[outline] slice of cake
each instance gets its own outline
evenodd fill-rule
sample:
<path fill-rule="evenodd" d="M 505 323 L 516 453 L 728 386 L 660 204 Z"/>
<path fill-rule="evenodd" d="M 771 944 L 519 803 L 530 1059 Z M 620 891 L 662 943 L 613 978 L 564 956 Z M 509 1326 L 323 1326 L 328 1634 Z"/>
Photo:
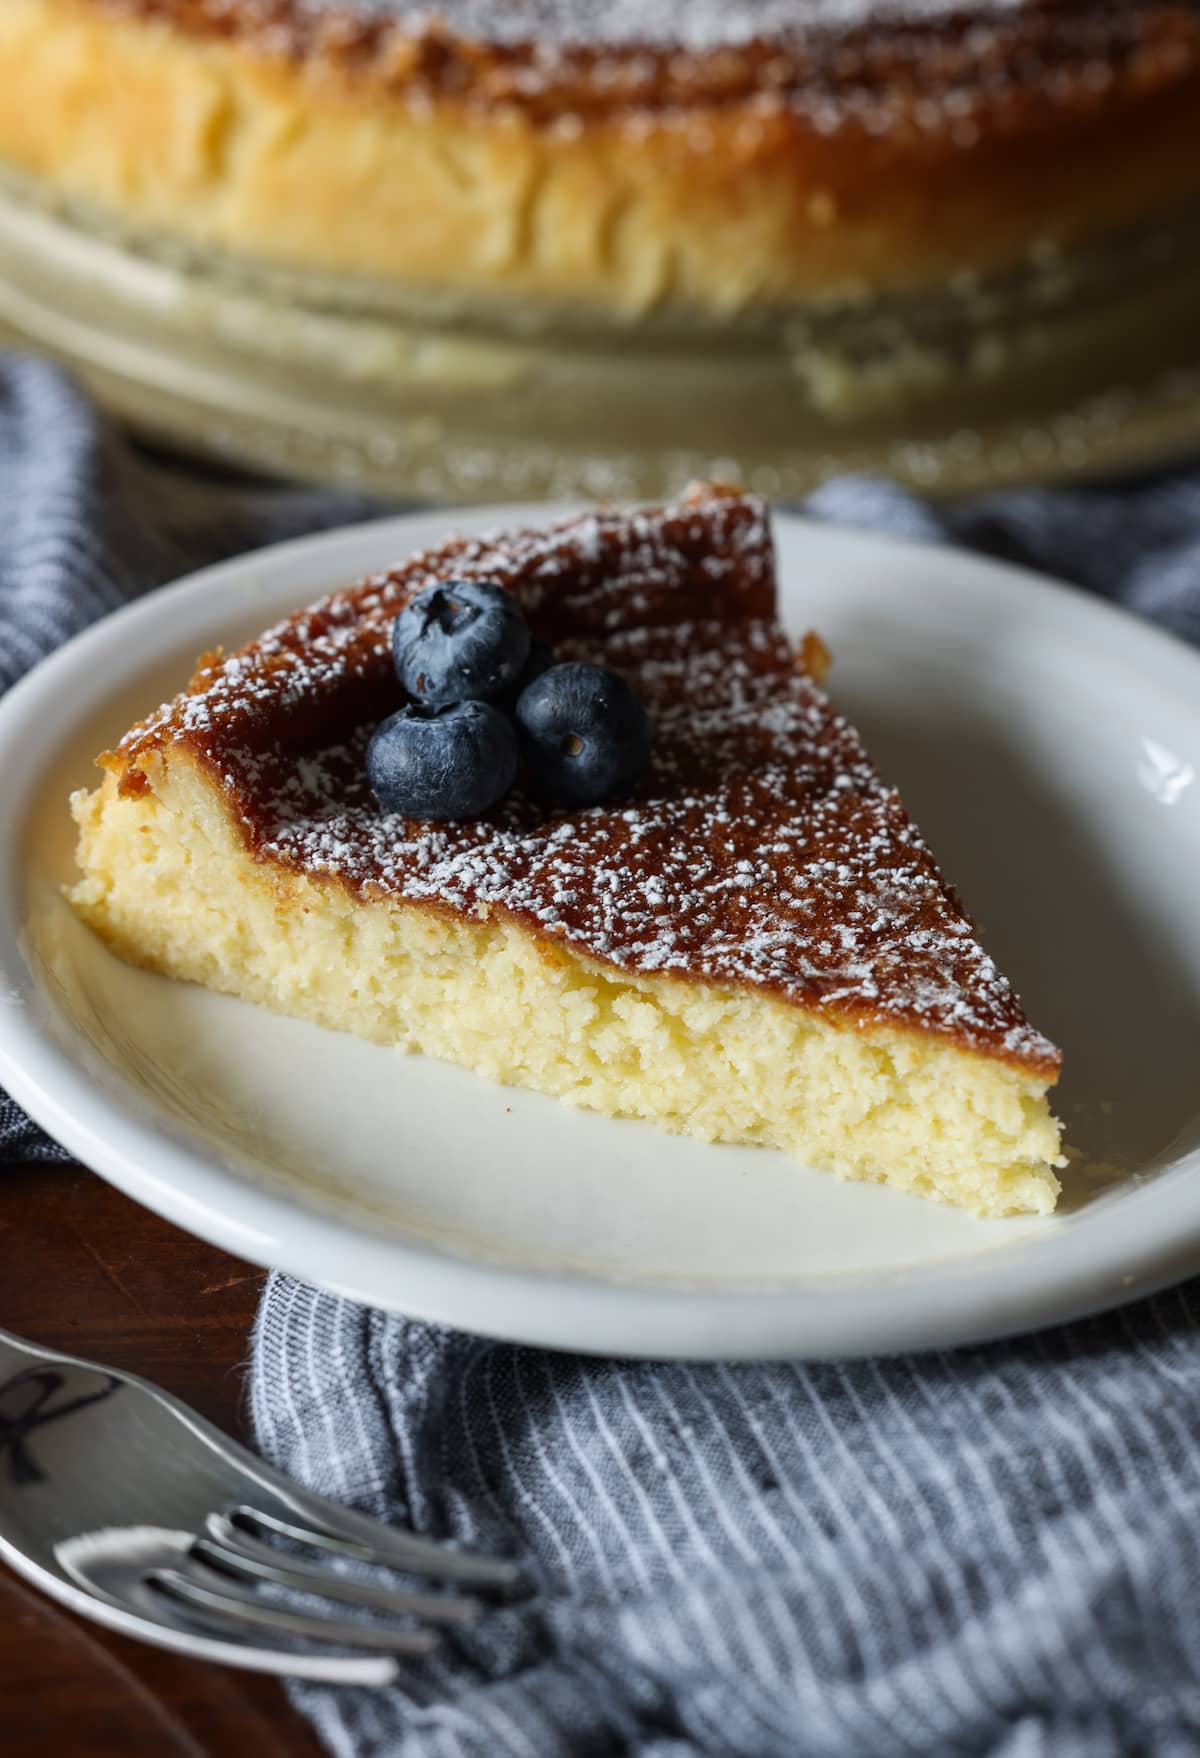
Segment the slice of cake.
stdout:
<path fill-rule="evenodd" d="M 997 1215 L 1054 1208 L 1060 1132 L 1046 1102 L 1061 1056 L 1028 1022 L 903 807 L 814 679 L 820 643 L 806 641 L 798 658 L 775 618 L 773 551 L 764 507 L 757 500 L 706 487 L 663 510 L 586 514 L 549 527 L 448 543 L 302 611 L 232 657 L 206 655 L 186 692 L 139 724 L 101 761 L 103 786 L 73 797 L 83 877 L 71 895 L 79 912 L 123 958 L 375 1041 L 434 1055 L 605 1113 L 640 1118 L 705 1139 L 779 1147 L 809 1165 Z M 482 818 L 439 823 L 382 812 L 368 786 L 364 759 L 373 730 L 402 704 L 389 644 L 393 619 L 420 590 L 446 580 L 495 582 L 513 595 L 557 659 L 598 661 L 627 679 L 650 712 L 654 737 L 647 769 L 625 799 L 584 809 L 550 809 L 518 788 Z"/>

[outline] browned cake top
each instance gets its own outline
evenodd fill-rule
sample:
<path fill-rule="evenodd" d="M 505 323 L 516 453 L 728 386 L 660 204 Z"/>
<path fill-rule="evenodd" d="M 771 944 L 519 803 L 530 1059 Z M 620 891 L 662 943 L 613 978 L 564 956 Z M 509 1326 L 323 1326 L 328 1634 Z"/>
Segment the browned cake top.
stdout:
<path fill-rule="evenodd" d="M 188 30 L 251 41 L 267 50 L 375 72 L 399 89 L 447 93 L 477 104 L 502 104 L 561 115 L 753 100 L 803 110 L 824 132 L 850 121 L 873 129 L 964 130 L 973 113 L 1044 107 L 1093 108 L 1112 90 L 1150 90 L 1200 65 L 1199 0 L 712 0 L 84 0 L 85 5 L 161 18 Z"/>
<path fill-rule="evenodd" d="M 764 507 L 756 500 L 704 490 L 674 508 L 642 514 L 592 513 L 543 530 L 455 541 L 306 609 L 233 656 L 203 665 L 189 691 L 126 736 L 114 760 L 125 791 L 141 791 L 146 755 L 183 744 L 211 769 L 259 859 L 302 874 L 331 877 L 363 898 L 385 896 L 468 915 L 497 914 L 622 970 L 758 988 L 842 1015 L 922 1028 L 1029 1067 L 1056 1070 L 1059 1053 L 1028 1024 L 1016 997 L 983 949 L 896 793 L 882 783 L 853 729 L 803 671 L 774 616 L 773 551 Z M 494 578 L 520 598 L 534 634 L 554 644 L 558 657 L 597 659 L 625 674 L 647 703 L 656 727 L 650 767 L 628 801 L 587 810 L 545 810 L 520 792 L 477 822 L 429 823 L 381 813 L 367 789 L 363 757 L 372 728 L 403 699 L 390 662 L 389 629 L 398 608 L 429 583 L 449 578 Z"/>

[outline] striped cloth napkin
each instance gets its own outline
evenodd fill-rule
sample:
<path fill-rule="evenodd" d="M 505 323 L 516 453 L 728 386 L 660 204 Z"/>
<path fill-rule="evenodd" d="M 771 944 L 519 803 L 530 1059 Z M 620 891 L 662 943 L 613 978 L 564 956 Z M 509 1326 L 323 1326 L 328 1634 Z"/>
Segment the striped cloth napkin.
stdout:
<path fill-rule="evenodd" d="M 455 1636 L 386 1692 L 290 1686 L 332 1752 L 347 1758 L 1037 1758 L 1196 1758 L 1200 1745 L 1200 1284 L 1187 1286 L 1104 1319 L 993 1347 L 840 1366 L 621 1364 L 520 1349 L 373 1312 L 275 1275 L 265 1293 L 254 1336 L 252 1419 L 263 1451 L 304 1482 L 372 1513 L 522 1558 L 532 1595 Z M 49 366 L 0 361 L 0 685 L 120 600 L 218 556 L 362 515 L 366 504 L 346 494 L 249 487 L 166 467 L 127 448 Z M 812 498 L 814 515 L 972 547 L 1070 577 L 1200 642 L 1200 470 L 1118 488 L 1008 494 L 937 512 L 883 482 L 843 479 Z M 0 1095 L 0 1159 L 52 1158 L 58 1152 Z"/>

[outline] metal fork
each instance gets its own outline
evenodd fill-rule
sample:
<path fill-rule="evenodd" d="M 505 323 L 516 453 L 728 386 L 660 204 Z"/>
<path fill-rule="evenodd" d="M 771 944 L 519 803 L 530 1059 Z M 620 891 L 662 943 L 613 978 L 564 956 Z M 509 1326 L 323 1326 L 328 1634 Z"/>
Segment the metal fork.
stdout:
<path fill-rule="evenodd" d="M 426 1654 L 439 1643 L 438 1627 L 470 1621 L 485 1602 L 445 1588 L 508 1589 L 518 1578 L 513 1564 L 461 1552 L 383 1525 L 291 1483 L 180 1402 L 139 1378 L 33 1345 L 0 1330 L 0 1555 L 37 1587 L 86 1617 L 147 1642 L 240 1667 L 331 1682 L 382 1685 L 395 1678 L 399 1657 Z M 446 1584 L 442 1591 L 394 1580 L 396 1573 Z"/>

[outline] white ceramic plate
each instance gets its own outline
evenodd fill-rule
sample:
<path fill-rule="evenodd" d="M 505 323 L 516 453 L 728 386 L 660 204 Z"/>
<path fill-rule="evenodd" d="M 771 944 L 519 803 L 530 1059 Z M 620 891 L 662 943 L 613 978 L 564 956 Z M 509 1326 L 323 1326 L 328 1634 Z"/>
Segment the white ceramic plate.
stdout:
<path fill-rule="evenodd" d="M 319 593 L 443 536 L 445 513 L 408 517 L 283 547 L 199 574 L 110 618 L 45 663 L 0 705 L 0 1083 L 79 1157 L 141 1201 L 228 1249 L 379 1305 L 499 1336 L 591 1351 L 700 1356 L 838 1355 L 960 1343 L 1098 1310 L 1200 1267 L 1200 657 L 1180 644 L 1083 596 L 1005 567 L 779 518 L 783 617 L 795 632 L 815 624 L 836 650 L 832 689 L 912 808 L 1039 1024 L 1066 1049 L 1060 1108 L 1080 1155 L 1055 1218 L 987 1222 L 875 1188 L 844 1185 L 765 1151 L 709 1147 L 585 1113 L 125 968 L 79 926 L 58 893 L 72 866 L 66 792 L 92 777 L 91 756 L 180 683 L 198 650 L 237 643 Z M 544 513 L 504 508 L 452 519 L 475 530 Z"/>

